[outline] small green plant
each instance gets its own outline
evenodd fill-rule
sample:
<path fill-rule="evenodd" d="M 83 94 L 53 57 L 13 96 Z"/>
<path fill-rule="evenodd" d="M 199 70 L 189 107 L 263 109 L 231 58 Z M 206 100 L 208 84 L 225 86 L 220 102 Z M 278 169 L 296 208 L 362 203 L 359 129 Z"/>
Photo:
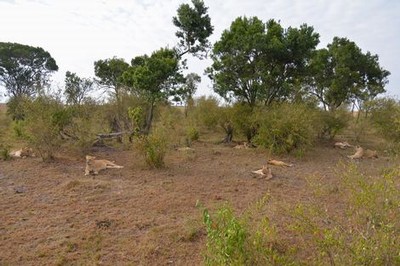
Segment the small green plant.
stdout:
<path fill-rule="evenodd" d="M 186 133 L 186 144 L 189 148 L 190 147 L 192 142 L 198 140 L 200 135 L 199 131 L 195 127 L 191 126 L 187 128 Z"/>
<path fill-rule="evenodd" d="M 206 208 L 203 212 L 203 221 L 205 225 L 207 234 L 207 240 L 206 244 L 207 248 L 204 258 L 206 265 L 293 265 L 293 260 L 288 256 L 286 247 L 279 242 L 276 237 L 276 230 L 269 221 L 268 217 L 260 216 L 261 211 L 266 205 L 271 197 L 267 195 L 248 208 L 242 216 L 235 216 L 232 208 L 226 205 L 217 210 L 216 214 L 213 217 Z"/>
<path fill-rule="evenodd" d="M 311 188 L 314 192 L 314 198 L 306 203 L 297 204 L 291 212 L 295 219 L 293 230 L 301 235 L 306 243 L 306 247 L 315 251 L 315 256 L 307 263 L 318 265 L 400 265 L 400 255 L 398 250 L 400 223 L 399 224 L 400 214 L 398 210 L 400 203 L 400 197 L 397 183 L 398 171 L 387 171 L 379 178 L 365 176 L 358 171 L 355 165 L 349 165 L 341 175 L 341 180 L 335 192 L 340 194 L 340 198 L 343 202 L 344 210 L 333 212 L 326 207 L 326 201 L 331 200 L 332 188 L 325 185 L 312 185 Z M 345 217 L 337 214 L 344 213 Z"/>
<path fill-rule="evenodd" d="M 318 115 L 316 120 L 316 125 L 315 125 L 318 130 L 318 137 L 322 139 L 328 139 L 332 140 L 339 133 L 347 127 L 349 120 L 349 116 L 347 110 L 338 109 L 333 112 L 321 110 Z"/>
<path fill-rule="evenodd" d="M 11 147 L 7 146 L 0 145 L 0 157 L 1 159 L 7 161 L 5 160 L 10 160 L 12 158 L 10 152 L 10 148 Z"/>
<path fill-rule="evenodd" d="M 148 166 L 155 168 L 161 168 L 165 165 L 164 160 L 167 150 L 168 142 L 166 136 L 162 130 L 155 130 L 149 135 L 141 135 L 137 137 L 136 146 L 145 159 Z"/>

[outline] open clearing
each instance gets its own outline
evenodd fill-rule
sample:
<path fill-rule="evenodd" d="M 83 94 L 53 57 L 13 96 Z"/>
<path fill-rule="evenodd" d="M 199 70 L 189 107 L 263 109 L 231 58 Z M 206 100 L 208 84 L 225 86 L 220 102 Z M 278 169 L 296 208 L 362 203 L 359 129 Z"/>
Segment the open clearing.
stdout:
<path fill-rule="evenodd" d="M 273 158 L 293 163 L 295 167 L 287 168 L 273 167 L 274 178 L 268 181 L 254 177 L 250 170 L 257 170 L 270 158 L 264 150 L 254 149 L 237 150 L 232 147 L 199 141 L 193 144 L 194 154 L 171 150 L 167 155 L 165 168 L 160 170 L 148 169 L 142 159 L 135 151 L 112 148 L 97 148 L 91 153 L 99 158 L 115 160 L 117 164 L 124 165 L 124 169 L 107 169 L 94 178 L 84 176 L 85 158 L 61 157 L 50 163 L 44 163 L 38 158 L 16 159 L 0 162 L 0 265 L 102 264 L 107 265 L 197 265 L 202 264 L 206 235 L 202 220 L 202 207 L 213 211 L 228 201 L 238 215 L 268 192 L 272 196 L 265 214 L 278 226 L 282 243 L 289 245 L 296 244 L 296 239 L 292 239 L 290 233 L 279 227 L 285 218 L 279 204 L 293 204 L 307 200 L 311 196 L 305 179 L 314 176 L 328 185 L 337 181 L 339 169 L 351 163 L 345 156 L 353 153 L 353 149 L 343 150 L 332 148 L 331 143 L 321 144 L 301 158 L 285 156 Z M 362 160 L 356 163 L 361 172 L 378 178 L 384 169 L 398 166 L 398 160 L 381 157 L 375 160 Z M 333 193 L 329 204 L 330 208 L 340 210 L 339 198 Z M 309 254 L 305 251 L 301 254 L 306 258 Z"/>

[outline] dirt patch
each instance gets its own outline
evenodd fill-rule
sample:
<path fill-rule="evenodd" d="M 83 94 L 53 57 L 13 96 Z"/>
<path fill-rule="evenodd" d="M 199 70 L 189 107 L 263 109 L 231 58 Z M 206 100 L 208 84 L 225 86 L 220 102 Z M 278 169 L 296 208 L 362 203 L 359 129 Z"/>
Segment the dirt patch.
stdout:
<path fill-rule="evenodd" d="M 273 157 L 295 165 L 287 168 L 273 167 L 274 178 L 268 181 L 255 177 L 250 171 L 258 169 L 270 159 L 266 152 L 258 149 L 234 149 L 230 147 L 200 142 L 194 144 L 194 153 L 171 150 L 166 157 L 166 169 L 156 170 L 147 169 L 137 152 L 114 149 L 103 149 L 92 152 L 98 158 L 111 160 L 125 167 L 121 169 L 108 169 L 93 177 L 84 177 L 85 158 L 59 158 L 53 163 L 42 163 L 38 157 L 0 162 L 0 247 L 0 264 L 23 265 L 53 265 L 59 263 L 121 265 L 198 265 L 202 263 L 202 255 L 205 245 L 205 233 L 202 223 L 200 205 L 213 210 L 228 201 L 237 213 L 241 213 L 250 205 L 269 192 L 272 197 L 268 215 L 276 221 L 283 218 L 276 202 L 298 202 L 309 197 L 305 180 L 313 175 L 328 183 L 337 180 L 337 164 L 350 164 L 345 155 L 352 154 L 352 150 L 334 149 L 329 145 L 319 147 L 303 158 L 287 157 Z M 357 163 L 360 169 L 368 175 L 379 175 L 385 168 L 394 166 L 399 162 L 382 157 L 376 160 L 363 160 Z M 331 209 L 336 207 L 333 199 Z"/>

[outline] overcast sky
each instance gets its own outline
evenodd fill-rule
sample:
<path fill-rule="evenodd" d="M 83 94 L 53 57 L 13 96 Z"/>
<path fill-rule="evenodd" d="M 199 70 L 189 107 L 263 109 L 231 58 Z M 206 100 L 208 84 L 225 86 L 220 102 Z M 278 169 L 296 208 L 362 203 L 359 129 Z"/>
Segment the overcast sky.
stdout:
<path fill-rule="evenodd" d="M 190 0 L 45 0 L 0 0 L 0 42 L 12 42 L 41 47 L 48 51 L 56 61 L 59 67 L 58 73 L 53 75 L 54 85 L 62 88 L 66 71 L 76 72 L 80 77 L 94 77 L 94 61 L 115 56 L 123 58 L 128 62 L 135 56 L 149 54 L 162 47 L 173 47 L 177 42 L 175 35 L 177 29 L 172 23 L 172 17 L 176 15 L 177 8 L 183 3 L 190 3 Z M 214 33 L 211 38 L 212 44 L 219 39 L 223 30 L 228 28 L 233 20 L 240 16 L 256 16 L 264 22 L 272 18 L 280 21 L 284 27 L 299 27 L 303 22 L 313 27 L 320 35 L 320 48 L 331 42 L 334 36 L 345 37 L 353 41 L 365 52 L 369 51 L 373 54 L 378 54 L 380 65 L 391 72 L 386 88 L 389 96 L 400 96 L 400 1 L 395 0 L 273 0 L 205 0 L 214 29 Z M 189 71 L 203 75 L 204 69 L 211 64 L 210 61 L 190 60 Z M 206 76 L 202 76 L 203 81 L 196 95 L 212 94 L 211 84 Z"/>

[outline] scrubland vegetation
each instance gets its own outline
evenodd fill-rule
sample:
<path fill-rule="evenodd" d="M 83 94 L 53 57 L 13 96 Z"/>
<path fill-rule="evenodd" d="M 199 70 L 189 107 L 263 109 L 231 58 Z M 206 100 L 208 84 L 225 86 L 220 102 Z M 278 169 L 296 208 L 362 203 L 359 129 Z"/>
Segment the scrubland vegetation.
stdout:
<path fill-rule="evenodd" d="M 140 155 L 146 171 L 161 171 L 169 168 L 168 162 L 175 162 L 175 170 L 184 163 L 187 171 L 197 163 L 196 148 L 213 147 L 209 153 L 203 152 L 205 159 L 222 154 L 221 167 L 210 170 L 222 174 L 206 178 L 216 181 L 235 164 L 240 174 L 250 173 L 248 158 L 286 157 L 299 162 L 288 175 L 300 178 L 305 182 L 280 179 L 271 185 L 252 185 L 266 188 L 262 197 L 253 197 L 248 206 L 235 209 L 234 197 L 222 204 L 197 201 L 194 227 L 184 229 L 180 240 L 172 238 L 172 242 L 199 242 L 201 247 L 190 251 L 200 253 L 205 265 L 400 265 L 400 214 L 399 167 L 373 169 L 373 174 L 365 173 L 363 164 L 349 161 L 346 157 L 336 166 L 337 158 L 324 154 L 337 139 L 378 150 L 380 160 L 398 165 L 400 130 L 400 103 L 394 99 L 382 97 L 390 73 L 379 66 L 378 56 L 361 50 L 355 43 L 345 38 L 335 37 L 327 48 L 317 49 L 319 34 L 306 24 L 285 29 L 275 20 L 263 22 L 256 17 L 236 19 L 213 46 L 206 39 L 214 32 L 203 1 L 193 0 L 193 6 L 182 4 L 172 22 L 178 27 L 178 45 L 172 49 L 161 48 L 150 55 L 135 56 L 130 63 L 116 57 L 94 62 L 96 79 L 81 78 L 71 71 L 66 72 L 65 88 L 59 91 L 48 89 L 50 74 L 58 69 L 55 60 L 44 49 L 10 43 L 0 43 L 0 82 L 6 89 L 10 100 L 0 110 L 0 157 L 3 165 L 14 162 L 10 151 L 28 146 L 43 162 L 43 173 L 51 162 L 71 157 L 83 163 L 84 155 L 96 153 L 94 146 L 101 146 L 129 154 L 127 163 L 138 162 L 134 155 Z M 58 259 L 58 264 L 98 264 L 102 242 L 101 233 L 84 240 L 93 242 L 80 245 L 68 242 L 66 255 Z M 196 73 L 182 74 L 186 67 L 185 55 L 204 57 L 210 49 L 213 63 L 206 71 L 219 97 L 194 97 L 200 78 Z M 136 256 L 151 264 L 161 261 L 148 259 L 159 255 L 157 247 L 140 247 L 143 257 L 135 251 Z M 228 149 L 242 141 L 251 144 L 248 153 L 221 152 L 214 147 Z M 90 189 L 90 185 L 78 178 L 67 183 L 63 188 L 72 193 L 81 188 Z M 90 258 L 76 256 L 68 260 L 68 255 L 79 247 L 86 248 Z M 184 156 L 167 161 L 167 157 L 181 147 L 189 148 Z M 136 169 L 125 167 L 123 177 L 133 180 Z M 301 163 L 313 162 L 313 175 L 301 168 Z M 105 181 L 94 188 L 101 194 L 110 190 Z M 318 165 L 326 155 L 332 162 L 328 169 Z M 118 134 L 116 139 L 100 140 L 98 134 Z M 108 98 L 99 101 L 92 93 L 108 92 Z M 297 188 L 303 195 L 289 197 Z M 113 224 L 107 221 L 98 224 L 107 228 Z M 278 191 L 290 183 L 292 190 Z M 196 172 L 187 172 L 193 183 Z M 161 182 L 167 192 L 170 183 Z M 115 248 L 126 251 L 120 242 Z M 47 256 L 45 251 L 37 256 L 42 259 Z M 153 226 L 147 225 L 137 225 L 140 229 Z M 7 176 L 0 168 L 0 178 Z M 95 202 L 96 195 L 86 200 Z M 190 253 L 182 263 L 190 261 Z M 3 226 L 0 232 L 12 229 Z M 286 201 L 279 201 L 279 197 L 286 197 Z M 4 191 L 2 201 L 8 196 Z M 208 166 L 201 163 L 201 170 Z"/>

